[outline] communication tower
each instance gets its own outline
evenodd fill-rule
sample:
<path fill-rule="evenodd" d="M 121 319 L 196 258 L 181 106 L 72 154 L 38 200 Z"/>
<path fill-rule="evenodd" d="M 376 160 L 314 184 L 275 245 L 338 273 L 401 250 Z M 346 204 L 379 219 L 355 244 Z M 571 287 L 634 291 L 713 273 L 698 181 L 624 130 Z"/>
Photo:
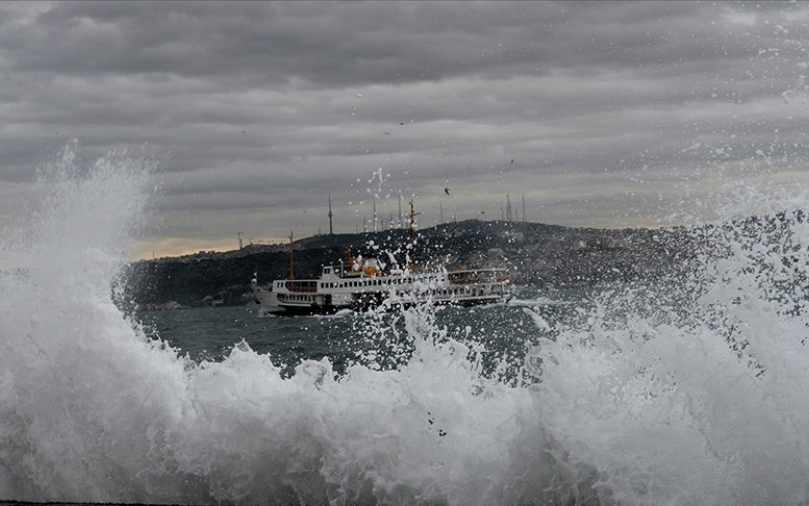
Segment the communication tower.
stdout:
<path fill-rule="evenodd" d="M 333 235 L 333 228 L 332 219 L 333 215 L 332 210 L 330 195 L 330 192 L 328 195 L 329 212 L 328 210 L 329 224 L 329 230 L 330 235 Z"/>

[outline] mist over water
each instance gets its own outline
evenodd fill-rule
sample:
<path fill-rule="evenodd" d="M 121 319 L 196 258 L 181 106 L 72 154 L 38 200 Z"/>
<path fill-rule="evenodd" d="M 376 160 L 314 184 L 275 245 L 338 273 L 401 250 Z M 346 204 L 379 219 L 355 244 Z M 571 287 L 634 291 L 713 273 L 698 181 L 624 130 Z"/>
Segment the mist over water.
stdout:
<path fill-rule="evenodd" d="M 112 285 L 126 258 L 126 246 L 147 211 L 150 165 L 146 160 L 118 152 L 85 167 L 69 145 L 62 159 L 43 174 L 39 197 L 28 214 L 30 234 L 2 242 L 0 255 L 15 268 L 0 274 L 0 481 L 0 500 L 168 503 L 309 504 L 793 504 L 809 502 L 809 415 L 806 299 L 809 228 L 805 215 L 790 212 L 774 219 L 695 228 L 702 244 L 688 273 L 668 284 L 616 287 L 581 303 L 577 318 L 553 319 L 528 303 L 522 310 L 535 327 L 536 338 L 523 355 L 503 358 L 502 368 L 519 369 L 519 382 L 484 372 L 481 347 L 438 325 L 430 308 L 416 308 L 399 313 L 401 333 L 395 337 L 368 317 L 367 336 L 406 342 L 407 350 L 393 359 L 369 355 L 338 374 L 329 359 L 302 361 L 291 377 L 267 356 L 238 343 L 224 361 L 194 361 L 148 335 L 115 306 Z M 774 209 L 794 203 L 793 196 L 768 195 Z"/>

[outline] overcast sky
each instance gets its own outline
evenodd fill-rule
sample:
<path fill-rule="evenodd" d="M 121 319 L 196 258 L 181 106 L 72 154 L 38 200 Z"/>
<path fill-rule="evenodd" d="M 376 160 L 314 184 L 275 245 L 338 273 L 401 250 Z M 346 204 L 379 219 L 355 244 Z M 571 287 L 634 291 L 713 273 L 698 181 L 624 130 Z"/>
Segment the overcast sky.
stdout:
<path fill-rule="evenodd" d="M 152 217 L 138 246 L 141 256 L 238 247 L 238 231 L 246 243 L 280 240 L 293 228 L 297 237 L 328 232 L 328 198 L 331 194 L 336 233 L 372 228 L 374 199 L 380 228 L 414 197 L 422 227 L 457 218 L 501 219 L 509 196 L 513 217 L 531 221 L 585 227 L 658 226 L 711 218 L 715 193 L 732 181 L 798 187 L 807 185 L 808 92 L 803 80 L 809 64 L 809 5 L 803 3 L 667 2 L 339 2 L 95 2 L 0 3 L 0 225 L 9 226 L 10 208 L 35 178 L 36 168 L 71 139 L 78 139 L 82 156 L 91 159 L 119 146 L 147 146 L 161 162 L 154 175 L 159 192 L 151 201 Z"/>

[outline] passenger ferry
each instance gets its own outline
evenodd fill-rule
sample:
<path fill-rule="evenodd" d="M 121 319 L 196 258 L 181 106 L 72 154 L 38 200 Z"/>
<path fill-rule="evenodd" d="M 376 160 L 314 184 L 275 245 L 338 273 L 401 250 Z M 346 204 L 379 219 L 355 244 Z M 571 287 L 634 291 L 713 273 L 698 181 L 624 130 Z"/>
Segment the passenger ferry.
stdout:
<path fill-rule="evenodd" d="M 473 305 L 506 302 L 510 299 L 509 281 L 506 270 L 501 268 L 475 269 L 421 273 L 404 272 L 385 274 L 381 272 L 375 259 L 368 259 L 361 263 L 342 264 L 337 268 L 330 266 L 323 267 L 321 275 L 313 279 L 291 279 L 277 280 L 266 286 L 260 286 L 255 276 L 252 282 L 254 295 L 260 314 L 289 315 L 330 314 L 343 309 L 362 310 L 377 307 L 409 306 L 423 303 Z"/>
<path fill-rule="evenodd" d="M 406 269 L 385 273 L 376 258 L 354 259 L 349 250 L 347 261 L 337 266 L 324 266 L 318 278 L 297 280 L 294 275 L 294 238 L 290 232 L 290 279 L 277 280 L 266 286 L 260 286 L 256 275 L 252 280 L 252 290 L 261 315 L 269 314 L 280 315 L 329 314 L 345 309 L 362 310 L 381 306 L 390 307 L 428 303 L 441 304 L 474 305 L 507 302 L 511 296 L 507 271 L 501 268 L 477 269 L 415 273 L 412 258 L 412 248 L 415 241 L 414 224 L 416 215 L 411 199 L 408 253 L 408 264 Z"/>

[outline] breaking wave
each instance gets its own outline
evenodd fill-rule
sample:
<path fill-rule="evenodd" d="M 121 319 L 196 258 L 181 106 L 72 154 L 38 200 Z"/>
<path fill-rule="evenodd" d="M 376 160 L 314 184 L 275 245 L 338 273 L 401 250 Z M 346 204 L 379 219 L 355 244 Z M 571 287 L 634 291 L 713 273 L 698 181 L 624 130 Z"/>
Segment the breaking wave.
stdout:
<path fill-rule="evenodd" d="M 522 309 L 536 326 L 537 339 L 519 359 L 520 381 L 503 381 L 482 371 L 481 348 L 446 335 L 428 308 L 412 308 L 400 314 L 409 352 L 394 368 L 375 367 L 373 357 L 336 375 L 328 359 L 301 362 L 290 378 L 269 358 L 240 343 L 222 362 L 195 362 L 160 341 L 147 338 L 141 327 L 115 306 L 114 282 L 126 260 L 126 245 L 148 212 L 150 162 L 117 152 L 84 167 L 70 145 L 61 160 L 43 174 L 26 237 L 4 239 L 0 254 L 11 267 L 0 278 L 0 340 L 0 500 L 197 504 L 225 503 L 244 504 L 789 504 L 809 502 L 809 416 L 806 300 L 809 224 L 800 211 L 692 229 L 698 248 L 681 280 L 613 288 L 581 302 L 578 318 L 554 321 L 527 302 Z"/>

